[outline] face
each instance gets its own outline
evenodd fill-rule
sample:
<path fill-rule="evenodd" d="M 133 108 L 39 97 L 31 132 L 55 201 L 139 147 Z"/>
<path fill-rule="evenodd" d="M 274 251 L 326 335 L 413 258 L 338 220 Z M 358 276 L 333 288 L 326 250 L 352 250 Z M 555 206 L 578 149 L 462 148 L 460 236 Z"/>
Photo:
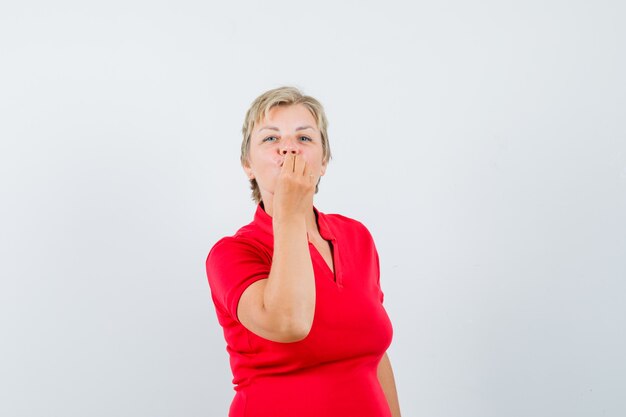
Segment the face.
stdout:
<path fill-rule="evenodd" d="M 325 174 L 327 164 L 322 162 L 323 154 L 321 135 L 317 127 L 316 121 L 311 112 L 302 104 L 286 106 L 274 106 L 266 115 L 264 119 L 254 126 L 251 136 L 248 163 L 243 167 L 249 179 L 256 179 L 263 201 L 269 201 L 273 196 L 275 183 L 279 174 L 285 156 L 288 152 L 295 153 L 298 158 L 303 158 L 306 162 L 307 167 L 313 171 L 315 183 Z"/>

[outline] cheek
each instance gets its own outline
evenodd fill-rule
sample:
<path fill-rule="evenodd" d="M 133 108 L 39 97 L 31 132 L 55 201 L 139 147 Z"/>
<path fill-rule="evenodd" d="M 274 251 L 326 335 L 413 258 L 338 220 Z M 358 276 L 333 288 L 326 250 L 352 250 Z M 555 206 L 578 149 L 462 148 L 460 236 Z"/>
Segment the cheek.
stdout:
<path fill-rule="evenodd" d="M 282 168 L 273 164 L 269 164 L 264 166 L 257 169 L 257 181 L 266 184 L 271 184 L 275 182 L 279 175 Z"/>

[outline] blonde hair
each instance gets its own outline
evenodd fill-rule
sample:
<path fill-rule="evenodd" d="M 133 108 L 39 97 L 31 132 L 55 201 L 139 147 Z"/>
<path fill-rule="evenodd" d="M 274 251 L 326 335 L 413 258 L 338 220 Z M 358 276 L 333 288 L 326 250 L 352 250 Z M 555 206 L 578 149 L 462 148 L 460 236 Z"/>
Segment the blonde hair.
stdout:
<path fill-rule="evenodd" d="M 294 87 L 286 86 L 273 89 L 267 91 L 256 98 L 251 105 L 246 114 L 242 129 L 243 139 L 241 146 L 241 153 L 240 160 L 243 167 L 249 163 L 249 155 L 251 136 L 255 124 L 261 121 L 272 108 L 276 106 L 288 106 L 301 104 L 307 107 L 317 121 L 317 126 L 321 134 L 321 138 L 323 153 L 323 163 L 328 163 L 331 158 L 331 153 L 329 145 L 327 129 L 328 129 L 328 122 L 322 104 L 317 100 L 310 96 L 303 95 L 301 91 Z M 262 199 L 260 191 L 256 179 L 250 179 L 250 187 L 252 191 L 252 199 L 258 204 Z M 319 188 L 319 180 L 316 186 L 315 193 L 317 193 Z"/>

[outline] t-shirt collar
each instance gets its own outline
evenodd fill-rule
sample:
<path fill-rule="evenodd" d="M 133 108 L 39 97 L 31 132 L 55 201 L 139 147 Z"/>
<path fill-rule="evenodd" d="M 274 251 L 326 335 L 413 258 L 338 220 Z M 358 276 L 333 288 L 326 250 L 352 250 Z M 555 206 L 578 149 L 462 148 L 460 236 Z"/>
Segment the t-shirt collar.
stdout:
<path fill-rule="evenodd" d="M 264 232 L 273 235 L 272 217 L 265 212 L 262 200 L 258 205 L 254 217 L 254 223 Z M 326 215 L 318 211 L 314 205 L 313 207 L 319 228 L 320 234 L 325 240 L 334 240 L 335 237 L 327 222 Z"/>

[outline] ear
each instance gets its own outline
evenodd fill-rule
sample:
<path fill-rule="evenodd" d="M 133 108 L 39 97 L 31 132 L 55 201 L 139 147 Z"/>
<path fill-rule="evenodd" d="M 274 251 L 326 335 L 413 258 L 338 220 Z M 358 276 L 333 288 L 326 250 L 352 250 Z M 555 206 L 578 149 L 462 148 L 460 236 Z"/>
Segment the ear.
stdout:
<path fill-rule="evenodd" d="M 329 162 L 323 162 L 321 167 L 321 171 L 320 176 L 324 176 L 325 174 L 328 163 Z"/>
<path fill-rule="evenodd" d="M 248 162 L 245 162 L 242 166 L 243 169 L 247 176 L 249 180 L 251 180 L 255 178 L 251 168 Z"/>

